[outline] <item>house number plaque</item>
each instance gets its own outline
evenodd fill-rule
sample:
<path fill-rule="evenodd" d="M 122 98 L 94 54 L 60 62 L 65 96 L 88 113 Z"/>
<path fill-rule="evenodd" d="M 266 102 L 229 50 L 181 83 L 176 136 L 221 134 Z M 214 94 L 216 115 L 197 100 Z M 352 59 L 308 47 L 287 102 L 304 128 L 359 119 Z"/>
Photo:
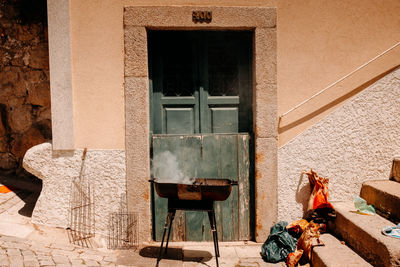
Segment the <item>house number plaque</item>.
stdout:
<path fill-rule="evenodd" d="M 212 20 L 212 11 L 193 11 L 192 14 L 192 21 L 195 23 L 210 23 Z"/>

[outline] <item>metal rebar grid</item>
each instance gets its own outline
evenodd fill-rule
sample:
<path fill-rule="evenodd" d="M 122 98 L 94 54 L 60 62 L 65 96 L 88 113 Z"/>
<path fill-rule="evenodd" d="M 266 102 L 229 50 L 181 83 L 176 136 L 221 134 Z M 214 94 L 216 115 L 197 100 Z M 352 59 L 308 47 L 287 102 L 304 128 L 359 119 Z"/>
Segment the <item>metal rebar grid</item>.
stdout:
<path fill-rule="evenodd" d="M 90 185 L 90 181 L 84 177 L 83 173 L 84 169 L 84 165 L 87 151 L 85 147 L 82 158 L 82 163 L 80 173 L 78 177 L 72 181 L 71 190 L 70 215 L 69 234 L 71 243 L 85 247 L 91 247 L 90 238 L 95 236 L 94 192 Z"/>
<path fill-rule="evenodd" d="M 116 212 L 116 213 L 110 213 L 109 228 L 108 245 L 108 249 L 136 249 L 138 245 L 138 213 L 128 212 L 129 213 Z"/>
<path fill-rule="evenodd" d="M 109 218 L 109 222 L 108 249 L 136 249 L 138 246 L 138 213 L 134 212 L 128 212 L 128 210 L 126 194 L 122 194 L 120 198 L 120 202 L 118 211 L 111 213 Z"/>

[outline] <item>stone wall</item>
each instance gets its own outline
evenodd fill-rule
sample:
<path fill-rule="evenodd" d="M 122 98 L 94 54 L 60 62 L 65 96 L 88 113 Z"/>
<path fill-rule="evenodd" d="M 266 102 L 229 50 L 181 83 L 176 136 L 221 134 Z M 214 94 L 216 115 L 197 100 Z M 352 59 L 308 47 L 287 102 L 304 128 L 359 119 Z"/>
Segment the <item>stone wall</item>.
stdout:
<path fill-rule="evenodd" d="M 0 113 L 1 117 L 0 124 L 0 175 L 22 174 L 23 170 L 21 166 L 23 155 L 31 147 L 51 139 L 51 125 L 49 75 L 47 29 L 46 0 L 37 0 L 33 1 L 23 0 L 0 0 Z"/>

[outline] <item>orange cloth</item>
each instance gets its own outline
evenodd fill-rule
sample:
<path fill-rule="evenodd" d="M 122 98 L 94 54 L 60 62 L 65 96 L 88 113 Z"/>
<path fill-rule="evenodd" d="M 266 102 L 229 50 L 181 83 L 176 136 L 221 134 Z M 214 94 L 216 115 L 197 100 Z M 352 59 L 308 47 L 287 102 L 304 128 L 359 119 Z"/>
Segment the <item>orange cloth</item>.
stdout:
<path fill-rule="evenodd" d="M 329 193 L 328 189 L 329 179 L 318 176 L 318 174 L 312 170 L 308 171 L 310 172 L 305 172 L 305 173 L 308 177 L 312 191 L 310 198 L 308 209 L 329 208 L 333 208 L 332 204 L 328 201 Z"/>
<path fill-rule="evenodd" d="M 313 205 L 313 209 L 322 208 L 334 208 L 328 200 L 328 190 L 327 181 L 325 184 L 318 180 L 317 179 L 315 187 L 316 189 L 316 193 L 314 199 Z"/>
<path fill-rule="evenodd" d="M 7 193 L 13 191 L 11 190 L 7 187 L 3 185 L 4 186 L 0 186 L 0 193 Z"/>

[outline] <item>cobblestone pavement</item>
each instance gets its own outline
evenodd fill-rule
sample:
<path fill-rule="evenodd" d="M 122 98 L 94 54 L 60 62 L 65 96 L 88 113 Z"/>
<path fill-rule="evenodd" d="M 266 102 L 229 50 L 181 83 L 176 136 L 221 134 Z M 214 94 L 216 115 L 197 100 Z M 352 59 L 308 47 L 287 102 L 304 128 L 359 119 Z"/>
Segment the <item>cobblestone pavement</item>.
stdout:
<path fill-rule="evenodd" d="M 116 251 L 101 251 L 93 249 L 86 249 L 71 245 L 64 245 L 40 242 L 33 240 L 29 240 L 7 236 L 0 236 L 0 266 L 25 267 L 54 266 L 117 266 L 116 263 L 117 260 Z"/>
<path fill-rule="evenodd" d="M 159 244 L 155 243 L 143 246 L 139 249 L 134 250 L 114 251 L 103 249 L 97 249 L 83 248 L 69 244 L 59 244 L 30 240 L 7 236 L 0 236 L 0 267 L 7 266 L 17 267 L 66 266 L 117 266 L 121 267 L 126 266 L 142 267 L 155 266 L 158 249 Z M 212 243 L 203 243 L 199 242 L 186 245 L 181 243 L 177 244 L 172 243 L 168 253 L 160 262 L 160 267 L 212 267 L 216 266 Z M 221 242 L 220 247 L 221 256 L 219 259 L 219 266 L 224 267 L 284 267 L 285 263 L 272 264 L 263 262 L 259 254 L 259 244 L 253 243 L 251 245 L 241 244 L 225 244 Z"/>
<path fill-rule="evenodd" d="M 143 244 L 138 249 L 124 250 L 108 250 L 104 248 L 104 242 L 99 239 L 93 240 L 93 248 L 84 248 L 69 243 L 68 233 L 65 229 L 55 228 L 32 224 L 30 218 L 37 197 L 34 193 L 15 190 L 5 194 L 0 194 L 0 266 L 25 267 L 58 266 L 120 266 L 144 267 L 155 266 L 160 244 L 155 242 Z M 167 254 L 160 262 L 159 267 L 211 267 L 216 266 L 214 255 L 213 242 L 171 242 Z M 286 265 L 282 263 L 272 264 L 263 262 L 259 254 L 261 245 L 253 242 L 234 242 L 228 243 L 220 242 L 220 250 L 219 267 L 281 267 Z"/>

